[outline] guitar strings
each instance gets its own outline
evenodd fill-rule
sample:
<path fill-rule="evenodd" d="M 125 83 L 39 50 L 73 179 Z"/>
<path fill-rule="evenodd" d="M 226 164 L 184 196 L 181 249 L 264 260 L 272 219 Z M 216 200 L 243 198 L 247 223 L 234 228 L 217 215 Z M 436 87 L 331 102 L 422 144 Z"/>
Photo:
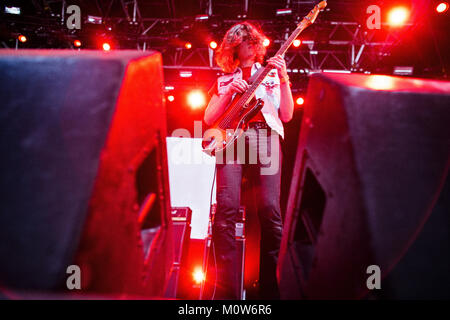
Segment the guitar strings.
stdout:
<path fill-rule="evenodd" d="M 258 87 L 260 82 L 262 82 L 270 70 L 266 66 L 265 68 L 257 78 L 253 84 L 251 86 L 243 95 L 230 111 L 228 113 L 224 118 L 219 125 L 219 126 L 224 125 L 228 126 L 235 115 L 239 112 L 242 107 L 242 106 L 249 98 L 257 88 Z"/>

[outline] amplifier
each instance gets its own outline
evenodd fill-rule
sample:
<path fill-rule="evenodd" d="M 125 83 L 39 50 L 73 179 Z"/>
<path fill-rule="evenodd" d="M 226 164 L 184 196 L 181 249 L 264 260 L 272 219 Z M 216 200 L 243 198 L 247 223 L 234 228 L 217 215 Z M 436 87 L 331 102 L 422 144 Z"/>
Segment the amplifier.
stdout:
<path fill-rule="evenodd" d="M 191 230 L 191 224 L 192 210 L 188 207 L 171 207 L 172 223 L 172 231 L 174 247 L 174 262 L 171 271 L 169 283 L 166 289 L 165 296 L 168 297 L 173 298 L 177 297 L 178 281 L 179 283 L 181 265 L 186 258 L 189 247 L 189 243 Z"/>
<path fill-rule="evenodd" d="M 192 214 L 192 210 L 188 207 L 172 207 L 171 213 L 173 222 L 183 221 L 184 222 L 188 222 L 190 225 Z"/>
<path fill-rule="evenodd" d="M 237 239 L 246 237 L 245 236 L 245 221 L 246 213 L 245 206 L 240 206 L 238 216 L 236 220 L 236 226 L 235 235 Z M 208 227 L 208 237 L 212 237 L 212 227 L 216 210 L 217 206 L 217 204 L 213 204 L 211 207 L 211 214 Z"/>
<path fill-rule="evenodd" d="M 174 262 L 181 263 L 183 252 L 186 248 L 188 244 L 190 238 L 191 224 L 192 210 L 188 207 L 173 207 L 171 211 L 172 213 L 173 238 L 174 244 L 174 251 L 175 255 L 174 258 Z"/>
<path fill-rule="evenodd" d="M 213 204 L 211 208 L 211 213 L 208 230 L 208 235 L 205 244 L 205 249 L 204 260 L 206 264 L 206 281 L 201 293 L 200 298 L 205 300 L 214 299 L 216 280 L 216 260 L 214 254 L 212 243 L 212 227 L 216 210 L 216 204 Z M 236 259 L 237 277 L 239 292 L 238 298 L 244 301 L 245 297 L 244 283 L 245 267 L 245 249 L 246 245 L 245 232 L 245 215 L 246 213 L 245 206 L 240 206 L 238 216 L 236 220 L 236 229 L 235 233 L 236 245 Z"/>

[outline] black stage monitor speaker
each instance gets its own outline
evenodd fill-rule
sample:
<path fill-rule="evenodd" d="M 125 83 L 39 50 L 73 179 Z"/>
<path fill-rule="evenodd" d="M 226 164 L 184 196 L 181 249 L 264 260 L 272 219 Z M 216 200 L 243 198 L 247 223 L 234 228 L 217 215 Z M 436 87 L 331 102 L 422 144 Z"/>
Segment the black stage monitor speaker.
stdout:
<path fill-rule="evenodd" d="M 450 197 L 448 176 L 450 145 L 450 82 L 372 75 L 314 74 L 310 80 L 288 203 L 278 269 L 282 297 L 294 299 L 354 299 L 363 298 L 408 299 L 449 298 L 450 276 L 449 242 L 450 226 Z M 373 287 L 377 282 L 378 269 L 380 273 L 380 288 Z"/>
<path fill-rule="evenodd" d="M 172 229 L 174 252 L 174 259 L 172 268 L 170 274 L 170 279 L 165 292 L 165 297 L 170 298 L 177 298 L 177 291 L 182 263 L 187 259 L 191 230 L 192 210 L 188 207 L 172 207 Z"/>
<path fill-rule="evenodd" d="M 209 223 L 208 234 L 205 242 L 204 255 L 203 259 L 206 270 L 205 271 L 205 280 L 200 292 L 200 299 L 207 300 L 217 299 L 217 293 L 221 284 L 217 282 L 217 275 L 216 271 L 217 265 L 217 258 L 214 245 L 212 238 L 212 227 L 217 206 L 217 204 L 213 204 L 211 207 L 211 214 Z M 235 229 L 236 253 L 235 257 L 236 273 L 236 283 L 235 287 L 237 290 L 236 295 L 239 300 L 246 300 L 246 291 L 244 287 L 245 273 L 246 240 L 245 230 L 246 216 L 246 206 L 240 206 L 238 215 L 236 219 Z"/>
<path fill-rule="evenodd" d="M 71 265 L 78 265 L 81 270 L 81 292 L 116 293 L 143 296 L 162 296 L 173 260 L 166 148 L 165 144 L 166 126 L 161 55 L 153 51 L 142 53 L 134 51 L 101 52 L 97 51 L 29 50 L 15 51 L 3 49 L 0 53 L 0 125 L 2 132 L 0 139 L 1 156 L 0 271 L 0 285 L 19 290 L 51 291 L 66 290 L 67 268 Z M 156 229 L 150 251 L 144 256 L 140 229 Z"/>

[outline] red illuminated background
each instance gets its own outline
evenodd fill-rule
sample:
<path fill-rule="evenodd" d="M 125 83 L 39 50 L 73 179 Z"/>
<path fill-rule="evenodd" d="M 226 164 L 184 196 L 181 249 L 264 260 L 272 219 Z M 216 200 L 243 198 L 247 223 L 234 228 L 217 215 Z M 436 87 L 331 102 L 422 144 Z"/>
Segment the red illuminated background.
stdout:
<path fill-rule="evenodd" d="M 288 1 L 290 10 L 279 10 L 286 7 L 287 1 L 212 1 L 212 7 L 208 6 L 209 1 L 190 0 L 160 1 L 137 1 L 135 7 L 131 2 L 98 0 L 94 1 L 69 1 L 80 6 L 82 14 L 82 25 L 80 30 L 68 30 L 65 24 L 66 16 L 61 16 L 63 1 L 53 1 L 49 4 L 43 1 L 5 1 L 1 9 L 0 42 L 4 48 L 62 48 L 74 50 L 94 49 L 109 51 L 126 49 L 155 50 L 162 52 L 164 71 L 164 83 L 169 135 L 176 128 L 187 128 L 193 135 L 193 121 L 202 119 L 204 110 L 209 98 L 207 93 L 214 81 L 222 72 L 214 62 L 214 53 L 225 32 L 232 24 L 245 20 L 250 20 L 263 29 L 267 37 L 266 46 L 270 57 L 311 7 L 311 1 Z M 299 128 L 295 124 L 301 119 L 309 76 L 316 72 L 332 72 L 393 75 L 439 79 L 448 79 L 449 62 L 448 57 L 449 2 L 425 0 L 397 1 L 328 1 L 328 6 L 315 23 L 303 33 L 286 54 L 287 65 L 296 104 L 294 121 L 286 126 L 286 139 L 290 144 L 283 145 L 286 161 L 282 173 L 292 171 Z M 244 193 L 248 209 L 248 214 L 246 272 L 246 286 L 250 295 L 258 275 L 258 222 L 253 211 L 254 200 Z M 192 242 L 190 268 L 193 278 L 202 279 L 200 273 L 194 273 L 197 265 L 201 263 L 200 255 L 204 242 Z M 372 30 L 367 27 L 367 20 L 371 14 L 366 12 L 368 5 L 378 5 L 380 9 L 381 29 Z M 380 78 L 373 78 L 373 83 L 367 84 L 375 89 L 390 90 L 389 83 Z M 282 210 L 284 213 L 289 188 L 287 184 L 282 191 Z M 20 8 L 20 14 L 10 12 L 12 8 Z"/>

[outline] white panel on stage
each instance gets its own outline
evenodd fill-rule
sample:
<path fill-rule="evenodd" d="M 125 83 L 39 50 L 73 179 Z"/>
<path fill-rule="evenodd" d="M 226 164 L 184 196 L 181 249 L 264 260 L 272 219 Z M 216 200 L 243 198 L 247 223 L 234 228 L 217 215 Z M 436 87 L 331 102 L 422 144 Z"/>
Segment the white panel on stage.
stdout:
<path fill-rule="evenodd" d="M 202 139 L 194 138 L 166 137 L 167 146 L 171 207 L 190 207 L 192 211 L 191 234 L 191 238 L 198 239 L 204 239 L 207 235 L 210 208 L 211 192 L 215 171 L 215 157 L 209 156 L 202 151 L 201 144 Z M 214 188 L 212 192 L 212 203 L 215 203 L 215 197 L 216 193 L 214 184 Z"/>

